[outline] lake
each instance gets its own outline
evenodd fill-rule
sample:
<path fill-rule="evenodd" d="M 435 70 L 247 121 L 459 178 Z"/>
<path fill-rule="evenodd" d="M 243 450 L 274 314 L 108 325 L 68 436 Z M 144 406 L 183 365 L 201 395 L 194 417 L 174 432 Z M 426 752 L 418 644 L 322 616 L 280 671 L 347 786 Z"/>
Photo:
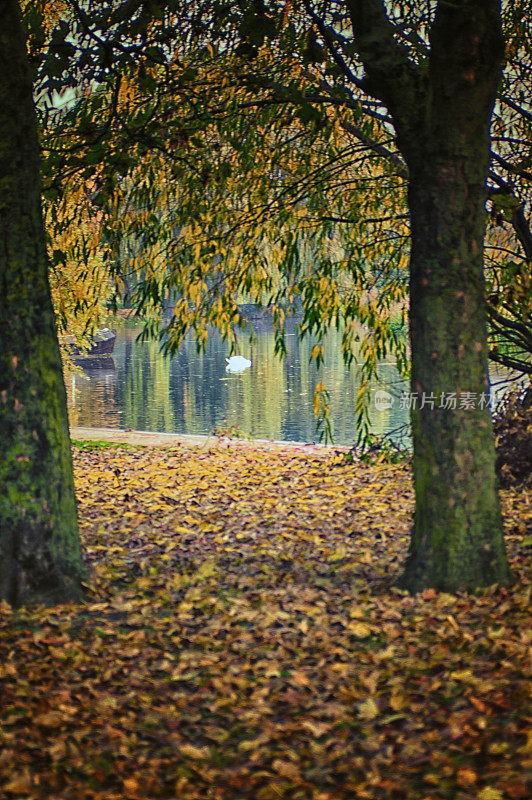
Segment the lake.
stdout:
<path fill-rule="evenodd" d="M 270 321 L 261 319 L 256 326 L 257 341 L 250 345 L 246 336 L 241 337 L 238 353 L 251 360 L 251 367 L 240 373 L 232 374 L 226 371 L 226 359 L 229 355 L 229 347 L 214 330 L 210 334 L 205 353 L 198 355 L 192 336 L 186 340 L 177 354 L 171 358 L 162 356 L 157 342 L 135 342 L 140 328 L 129 321 L 119 327 L 113 356 L 84 362 L 85 376 L 75 375 L 66 379 L 71 426 L 125 429 L 203 435 L 232 428 L 234 433 L 251 438 L 306 442 L 317 441 L 313 404 L 314 386 L 321 379 L 330 393 L 330 410 L 335 444 L 350 445 L 356 440 L 355 401 L 359 380 L 358 367 L 346 368 L 341 357 L 341 333 L 332 330 L 325 340 L 325 365 L 318 371 L 310 361 L 313 339 L 299 340 L 294 331 L 287 334 L 287 354 L 283 362 L 274 356 L 274 336 Z M 381 365 L 384 386 L 372 386 L 370 413 L 373 432 L 380 435 L 407 425 L 409 412 L 400 406 L 399 396 L 407 389 L 391 360 Z M 376 408 L 374 391 L 385 388 L 394 396 L 391 408 Z"/>

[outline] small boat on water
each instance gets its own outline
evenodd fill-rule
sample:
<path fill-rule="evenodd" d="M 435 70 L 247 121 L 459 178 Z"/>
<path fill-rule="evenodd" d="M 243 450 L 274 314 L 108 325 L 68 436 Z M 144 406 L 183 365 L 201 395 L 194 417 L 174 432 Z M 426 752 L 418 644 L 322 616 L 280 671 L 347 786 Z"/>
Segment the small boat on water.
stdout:
<path fill-rule="evenodd" d="M 63 342 L 71 356 L 82 358 L 93 358 L 103 356 L 111 355 L 114 349 L 117 332 L 115 329 L 104 328 L 96 331 L 92 339 L 92 344 L 85 353 L 75 342 L 74 337 L 70 336 L 66 337 Z"/>

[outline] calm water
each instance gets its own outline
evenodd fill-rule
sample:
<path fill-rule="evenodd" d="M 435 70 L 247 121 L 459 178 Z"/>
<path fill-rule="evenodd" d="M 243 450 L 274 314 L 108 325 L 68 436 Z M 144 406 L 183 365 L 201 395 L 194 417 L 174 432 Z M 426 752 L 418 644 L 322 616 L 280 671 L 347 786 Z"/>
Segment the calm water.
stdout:
<path fill-rule="evenodd" d="M 210 335 L 205 354 L 197 354 L 193 339 L 188 339 L 173 358 L 162 357 L 157 342 L 135 342 L 139 329 L 129 324 L 119 329 L 113 357 L 85 363 L 85 376 L 76 375 L 66 381 L 71 426 L 104 427 L 176 433 L 210 435 L 213 430 L 233 426 L 244 435 L 255 438 L 308 442 L 316 441 L 316 424 L 312 407 L 314 388 L 320 378 L 329 390 L 333 432 L 336 444 L 352 444 L 356 437 L 354 406 L 359 380 L 356 367 L 346 370 L 341 357 L 341 335 L 333 330 L 325 341 L 325 365 L 319 372 L 309 362 L 313 341 L 300 341 L 294 333 L 287 336 L 287 356 L 282 362 L 274 356 L 274 338 L 269 322 L 262 321 L 256 327 L 258 341 L 252 345 L 243 336 L 238 353 L 252 360 L 251 368 L 234 375 L 226 371 L 227 346 L 215 332 Z M 372 429 L 379 435 L 406 424 L 408 415 L 397 398 L 391 408 L 378 411 L 371 402 Z M 382 373 L 388 390 L 398 398 L 407 385 L 400 381 L 394 364 L 382 364 Z"/>

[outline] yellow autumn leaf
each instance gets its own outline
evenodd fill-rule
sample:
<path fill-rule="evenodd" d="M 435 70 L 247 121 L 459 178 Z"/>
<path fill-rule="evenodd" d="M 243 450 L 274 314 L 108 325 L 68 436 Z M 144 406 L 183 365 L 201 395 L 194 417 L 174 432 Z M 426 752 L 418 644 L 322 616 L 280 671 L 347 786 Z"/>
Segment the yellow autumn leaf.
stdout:
<path fill-rule="evenodd" d="M 358 709 L 359 715 L 363 720 L 370 721 L 376 718 L 379 714 L 379 710 L 377 705 L 373 698 L 368 698 L 367 700 L 362 702 L 358 704 Z"/>
<path fill-rule="evenodd" d="M 390 699 L 389 704 L 392 709 L 397 712 L 403 709 L 406 703 L 406 699 L 404 695 L 398 694 L 393 694 Z"/>
<path fill-rule="evenodd" d="M 55 728 L 62 722 L 63 716 L 60 712 L 56 711 L 50 711 L 37 716 L 34 720 L 34 723 L 42 727 Z"/>
<path fill-rule="evenodd" d="M 304 720 L 302 723 L 302 727 L 309 731 L 315 738 L 319 738 L 324 735 L 331 730 L 331 724 L 326 723 L 316 722 L 312 720 Z"/>
<path fill-rule="evenodd" d="M 208 758 L 210 754 L 210 751 L 208 747 L 198 747 L 194 745 L 187 743 L 179 746 L 179 751 L 184 755 L 195 760 L 199 760 Z"/>
<path fill-rule="evenodd" d="M 359 638 L 366 638 L 371 635 L 371 630 L 369 626 L 365 623 L 361 622 L 357 620 L 353 620 L 347 624 L 347 629 Z"/>
<path fill-rule="evenodd" d="M 520 753 L 526 755 L 532 753 L 532 728 L 527 733 L 527 742 L 516 751 Z"/>
<path fill-rule="evenodd" d="M 450 677 L 454 680 L 468 682 L 474 677 L 471 669 L 465 669 L 467 670 L 455 671 L 450 673 Z"/>
<path fill-rule="evenodd" d="M 192 577 L 192 580 L 203 580 L 210 577 L 214 576 L 216 571 L 216 562 L 212 560 L 208 560 L 203 562 L 195 573 Z"/>
<path fill-rule="evenodd" d="M 336 561 L 345 558 L 347 553 L 347 549 L 344 545 L 340 545 L 329 557 L 329 561 Z"/>
<path fill-rule="evenodd" d="M 486 787 L 477 794 L 477 800 L 503 800 L 504 796 L 502 791 L 492 787 Z"/>
<path fill-rule="evenodd" d="M 257 738 L 250 740 L 245 740 L 241 741 L 238 745 L 238 749 L 244 752 L 257 750 L 260 746 L 266 743 L 270 738 L 269 734 L 260 734 Z"/>
<path fill-rule="evenodd" d="M 32 786 L 31 777 L 27 770 L 22 773 L 15 774 L 2 788 L 6 791 L 15 794 L 23 795 L 31 791 Z"/>
<path fill-rule="evenodd" d="M 299 769 L 294 763 L 287 761 L 279 759 L 275 759 L 272 764 L 273 768 L 276 772 L 282 776 L 294 781 L 300 780 L 301 776 Z"/>

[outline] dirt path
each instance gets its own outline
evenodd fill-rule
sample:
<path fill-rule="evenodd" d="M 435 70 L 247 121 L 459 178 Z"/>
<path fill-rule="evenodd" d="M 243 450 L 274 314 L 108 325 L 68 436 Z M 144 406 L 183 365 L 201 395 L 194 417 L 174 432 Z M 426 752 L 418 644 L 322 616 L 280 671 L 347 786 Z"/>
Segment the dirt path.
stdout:
<path fill-rule="evenodd" d="M 314 454 L 331 452 L 332 445 L 312 444 L 256 439 L 236 439 L 225 437 L 190 435 L 128 430 L 105 428 L 91 428 L 73 427 L 70 431 L 72 440 L 104 441 L 109 443 L 164 447 L 170 447 L 180 445 L 187 447 L 220 448 L 239 447 L 243 448 L 280 449 L 295 449 Z M 347 447 L 334 446 L 334 450 L 347 450 Z"/>

